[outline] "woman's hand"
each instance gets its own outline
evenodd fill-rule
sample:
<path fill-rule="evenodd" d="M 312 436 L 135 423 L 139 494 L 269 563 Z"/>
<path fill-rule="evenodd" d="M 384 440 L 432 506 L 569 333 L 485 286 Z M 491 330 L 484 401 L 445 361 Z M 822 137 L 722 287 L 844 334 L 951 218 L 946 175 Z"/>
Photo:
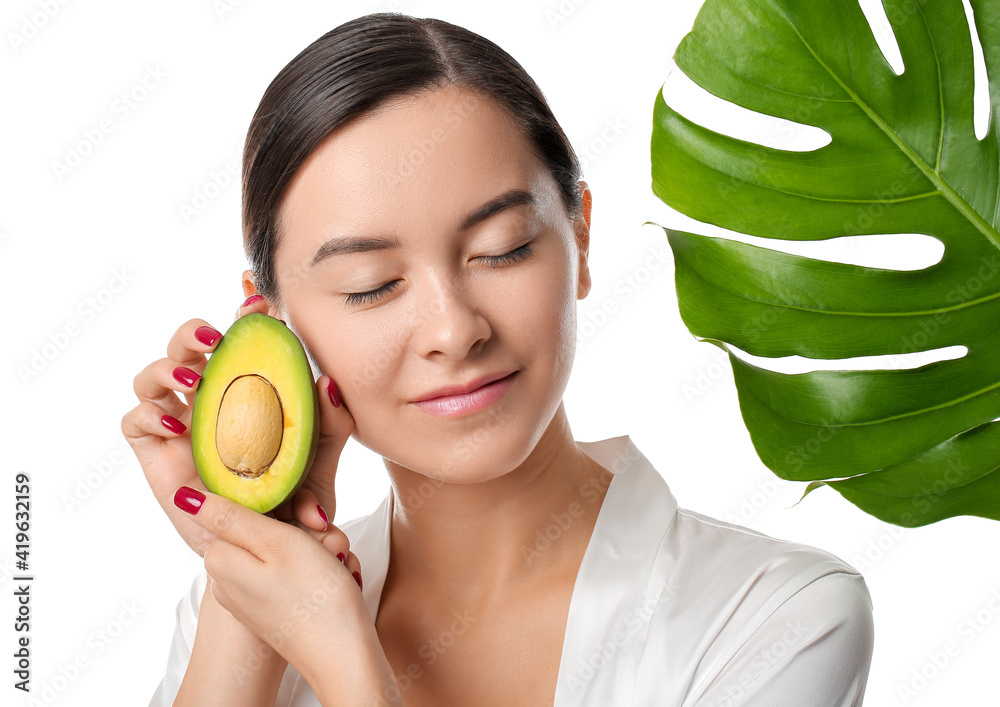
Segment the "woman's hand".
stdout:
<path fill-rule="evenodd" d="M 325 531 L 304 529 L 255 512 L 219 495 L 181 487 L 175 495 L 175 503 L 200 527 L 212 537 L 204 556 L 212 594 L 217 602 L 274 649 L 308 681 L 318 695 L 336 696 L 336 704 L 354 704 L 354 695 L 366 703 L 379 702 L 372 696 L 381 695 L 386 704 L 399 694 L 393 673 L 382 649 L 369 611 L 352 573 L 360 570 L 358 559 L 351 553 L 342 564 L 333 551 L 347 552 L 347 537 L 333 525 Z"/>
<path fill-rule="evenodd" d="M 140 402 L 121 419 L 122 432 L 137 458 L 157 501 L 186 543 L 200 556 L 213 537 L 172 503 L 173 492 L 182 484 L 205 492 L 193 460 L 189 431 L 195 392 L 207 362 L 207 354 L 213 351 L 223 335 L 202 319 L 191 319 L 176 330 L 167 347 L 167 357 L 154 362 L 141 371 L 134 379 L 134 390 Z M 298 520 L 310 528 L 323 529 L 334 516 L 336 508 L 334 480 L 340 454 L 354 428 L 353 418 L 343 405 L 334 406 L 330 393 L 331 381 L 325 374 L 316 382 L 320 403 L 320 436 L 316 455 L 309 474 L 296 496 L 269 514 L 286 521 Z M 267 300 L 259 298 L 237 310 L 236 319 L 253 312 L 270 313 Z M 182 393 L 185 400 L 178 398 L 177 393 Z"/>
<path fill-rule="evenodd" d="M 206 353 L 213 351 L 223 335 L 201 319 L 192 319 L 177 329 L 167 345 L 167 356 L 148 365 L 134 379 L 134 391 L 140 402 L 121 419 L 122 433 L 133 450 L 157 501 L 186 543 L 202 556 L 212 536 L 173 505 L 172 496 L 177 487 L 184 485 L 204 490 L 205 486 L 199 478 L 192 456 L 189 428 L 195 392 L 207 361 Z M 238 310 L 237 318 L 253 311 L 265 311 L 266 305 L 259 301 Z M 182 393 L 186 402 L 182 402 L 176 393 Z"/>

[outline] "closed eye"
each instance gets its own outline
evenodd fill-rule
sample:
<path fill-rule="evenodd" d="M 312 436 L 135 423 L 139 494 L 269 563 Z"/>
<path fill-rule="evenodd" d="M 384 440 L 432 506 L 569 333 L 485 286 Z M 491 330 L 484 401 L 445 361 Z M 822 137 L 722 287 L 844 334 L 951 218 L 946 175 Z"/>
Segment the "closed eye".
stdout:
<path fill-rule="evenodd" d="M 393 291 L 398 285 L 401 280 L 394 280 L 374 290 L 363 292 L 346 294 L 344 298 L 346 303 L 354 306 L 379 300 Z M 531 243 L 527 243 L 509 252 L 498 256 L 482 256 L 489 266 L 495 268 L 531 257 L 534 251 Z"/>
<path fill-rule="evenodd" d="M 531 243 L 527 243 L 501 256 L 483 256 L 483 259 L 487 261 L 491 267 L 498 267 L 501 265 L 511 263 L 531 256 L 534 252 Z"/>

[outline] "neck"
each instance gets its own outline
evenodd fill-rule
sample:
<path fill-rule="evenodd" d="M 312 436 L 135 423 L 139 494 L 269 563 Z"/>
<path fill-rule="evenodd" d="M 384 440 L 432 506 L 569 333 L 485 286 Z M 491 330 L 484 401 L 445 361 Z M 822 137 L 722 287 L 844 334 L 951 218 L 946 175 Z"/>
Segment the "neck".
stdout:
<path fill-rule="evenodd" d="M 429 484 L 426 475 L 389 463 L 394 508 L 392 521 L 389 575 L 406 587 L 424 587 L 429 594 L 480 603 L 508 593 L 513 586 L 547 578 L 569 570 L 574 579 L 613 474 L 588 457 L 574 441 L 562 403 L 534 449 L 518 467 L 498 477 L 479 483 L 448 483 L 435 480 L 433 494 L 418 493 Z"/>

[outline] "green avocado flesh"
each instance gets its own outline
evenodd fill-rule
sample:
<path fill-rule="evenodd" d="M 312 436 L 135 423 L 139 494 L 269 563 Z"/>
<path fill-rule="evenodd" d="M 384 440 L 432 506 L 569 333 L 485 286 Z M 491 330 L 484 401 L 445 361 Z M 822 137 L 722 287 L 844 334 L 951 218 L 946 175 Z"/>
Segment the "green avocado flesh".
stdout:
<path fill-rule="evenodd" d="M 318 441 L 319 405 L 311 369 L 300 341 L 282 321 L 264 314 L 252 313 L 239 318 L 224 335 L 209 359 L 195 394 L 191 430 L 192 454 L 200 477 L 208 490 L 263 513 L 271 510 L 290 498 L 304 481 L 315 455 Z"/>

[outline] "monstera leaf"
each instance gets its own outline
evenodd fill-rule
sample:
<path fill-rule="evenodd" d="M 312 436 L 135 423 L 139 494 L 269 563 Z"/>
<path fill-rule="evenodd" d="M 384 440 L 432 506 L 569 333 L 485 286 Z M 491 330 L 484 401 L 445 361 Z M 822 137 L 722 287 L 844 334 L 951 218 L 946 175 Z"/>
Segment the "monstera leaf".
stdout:
<path fill-rule="evenodd" d="M 758 112 L 821 128 L 833 138 L 824 148 L 803 152 L 774 149 L 721 135 L 686 120 L 657 95 L 651 144 L 653 192 L 671 207 L 698 220 L 754 236 L 803 241 L 886 233 L 924 233 L 941 241 L 945 254 L 935 265 L 914 271 L 873 268 L 807 258 L 733 241 L 665 229 L 674 255 L 680 314 L 692 334 L 729 352 L 744 421 L 760 459 L 781 478 L 828 485 L 864 511 L 891 523 L 912 528 L 961 514 L 1000 519 L 1000 334 L 1000 174 L 997 107 L 1000 96 L 1000 1 L 970 0 L 987 67 L 992 111 L 985 140 L 976 139 L 973 121 L 974 72 L 970 28 L 961 0 L 883 0 L 906 69 L 898 76 L 887 63 L 856 0 L 708 0 L 675 55 L 676 64 L 696 83 L 719 97 Z M 735 356 L 730 345 L 757 356 L 829 359 L 925 351 L 955 345 L 967 346 L 967 355 L 908 369 L 827 370 L 787 375 L 755 366 Z"/>

